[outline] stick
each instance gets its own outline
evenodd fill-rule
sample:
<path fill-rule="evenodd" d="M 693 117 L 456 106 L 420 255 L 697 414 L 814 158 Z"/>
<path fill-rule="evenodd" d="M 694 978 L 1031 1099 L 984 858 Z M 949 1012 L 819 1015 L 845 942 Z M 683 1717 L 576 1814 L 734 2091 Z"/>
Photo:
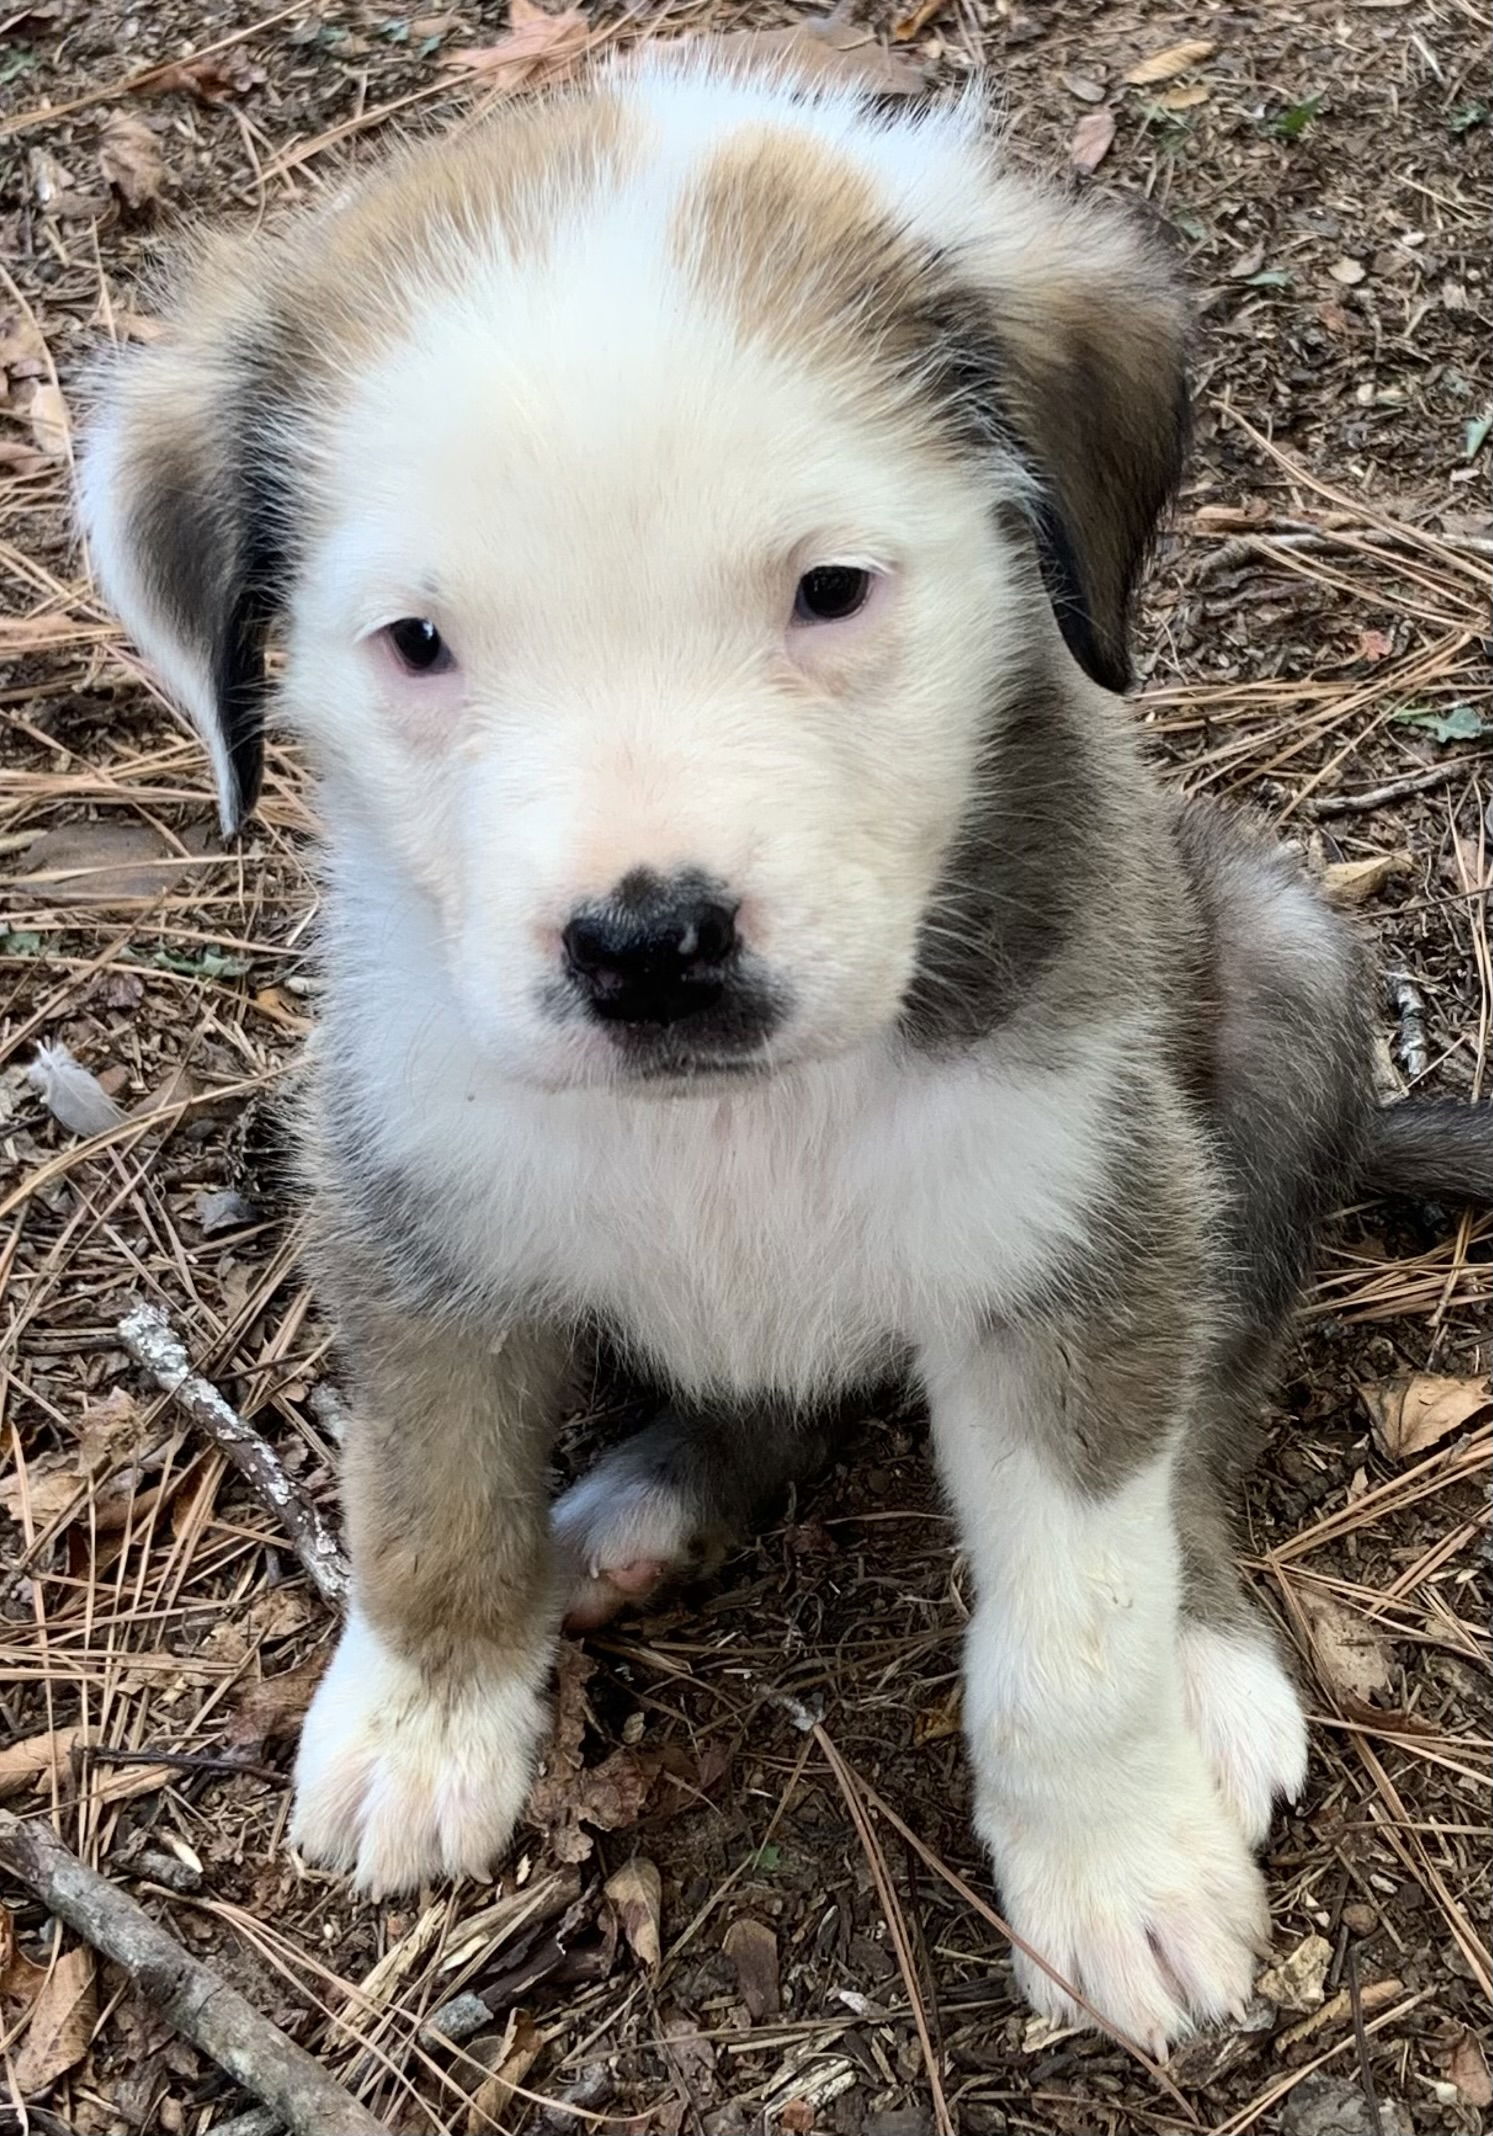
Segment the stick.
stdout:
<path fill-rule="evenodd" d="M 1367 812 L 1410 794 L 1432 790 L 1450 781 L 1455 775 L 1480 761 L 1476 756 L 1429 767 L 1400 777 L 1373 788 L 1311 799 L 1305 804 L 1307 813 L 1316 819 L 1347 813 Z"/>
<path fill-rule="evenodd" d="M 280 2117 L 296 2136 L 385 2136 L 380 2123 L 342 2088 L 309 2054 L 183 1948 L 130 1897 L 84 1865 L 43 1822 L 0 1812 L 0 1867 L 30 1889 L 45 1907 L 126 1972 L 135 1986 L 175 2028 Z"/>
<path fill-rule="evenodd" d="M 238 1415 L 217 1388 L 193 1369 L 184 1345 L 161 1308 L 142 1302 L 119 1325 L 120 1337 L 130 1354 L 232 1462 L 290 1538 L 301 1564 L 329 1607 L 338 1612 L 345 1607 L 349 1586 L 349 1565 L 315 1503 L 289 1475 L 268 1443 Z"/>

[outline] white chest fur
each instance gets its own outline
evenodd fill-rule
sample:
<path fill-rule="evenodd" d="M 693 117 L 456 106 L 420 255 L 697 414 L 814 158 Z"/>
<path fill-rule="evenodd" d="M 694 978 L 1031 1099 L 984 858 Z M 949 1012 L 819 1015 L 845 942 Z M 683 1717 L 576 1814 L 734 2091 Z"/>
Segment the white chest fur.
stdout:
<path fill-rule="evenodd" d="M 995 1049 L 955 1062 L 932 1062 L 891 1043 L 710 1095 L 657 1097 L 590 1089 L 544 1093 L 494 1076 L 467 1039 L 429 945 L 409 940 L 408 911 L 378 931 L 378 968 L 332 1003 L 338 1057 L 351 1063 L 358 1113 L 385 1160 L 416 1183 L 439 1222 L 444 1248 L 496 1295 L 538 1300 L 561 1315 L 598 1314 L 659 1365 L 681 1389 L 817 1394 L 884 1365 L 907 1347 L 956 1336 L 1022 1293 L 1081 1232 L 1097 1175 L 1097 1133 L 1123 1034 L 1096 1034 L 1064 1062 L 1014 1068 Z"/>

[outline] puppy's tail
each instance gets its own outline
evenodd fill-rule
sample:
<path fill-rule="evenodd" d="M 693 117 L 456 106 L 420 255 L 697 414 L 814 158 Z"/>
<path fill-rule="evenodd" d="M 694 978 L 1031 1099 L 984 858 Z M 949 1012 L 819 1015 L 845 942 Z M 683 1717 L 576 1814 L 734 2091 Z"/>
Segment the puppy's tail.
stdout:
<path fill-rule="evenodd" d="M 1362 1185 L 1374 1194 L 1396 1194 L 1493 1205 L 1493 1104 L 1441 1099 L 1411 1098 L 1380 1109 L 1371 1121 L 1362 1169 Z"/>

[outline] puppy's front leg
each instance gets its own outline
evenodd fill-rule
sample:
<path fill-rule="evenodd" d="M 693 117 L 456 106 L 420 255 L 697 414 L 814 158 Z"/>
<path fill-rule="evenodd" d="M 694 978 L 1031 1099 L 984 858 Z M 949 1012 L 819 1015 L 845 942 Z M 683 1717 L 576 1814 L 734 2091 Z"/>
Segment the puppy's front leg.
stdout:
<path fill-rule="evenodd" d="M 296 1769 L 292 1841 L 310 1860 L 353 1871 L 358 1885 L 374 1897 L 412 1887 L 435 1875 L 489 1874 L 505 1847 L 527 1792 L 544 1729 L 543 1689 L 552 1656 L 560 1604 L 551 1563 L 545 1474 L 564 1359 L 559 1341 L 533 1326 L 458 1330 L 363 1297 L 343 1318 L 356 1380 L 344 1451 L 344 1507 L 353 1567 L 353 1597 L 342 1639 L 305 1722 Z"/>
<path fill-rule="evenodd" d="M 974 1770 L 977 1826 L 990 1849 L 1010 1925 L 1113 2025 L 1158 2053 L 1197 2022 L 1222 2018 L 1245 2003 L 1268 1922 L 1262 1879 L 1185 1720 L 1178 1642 L 1181 1564 L 1171 1499 L 1186 1345 L 1158 1337 L 1142 1313 L 1140 1331 L 1072 1337 L 1010 1330 L 924 1360 L 937 1448 L 972 1565 L 977 1598 L 966 1647 L 966 1724 Z M 1082 2010 L 1019 1950 L 1013 1962 L 1035 2008 L 1060 2022 L 1084 2022 Z"/>

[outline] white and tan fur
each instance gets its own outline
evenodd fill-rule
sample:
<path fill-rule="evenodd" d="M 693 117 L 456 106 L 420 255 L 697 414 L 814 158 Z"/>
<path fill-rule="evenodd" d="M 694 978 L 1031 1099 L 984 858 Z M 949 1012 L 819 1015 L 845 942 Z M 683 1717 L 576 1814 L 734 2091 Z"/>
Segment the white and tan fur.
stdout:
<path fill-rule="evenodd" d="M 546 1520 L 548 1444 L 576 1331 L 600 1323 L 685 1403 L 802 1410 L 889 1368 L 919 1376 L 979 1593 L 966 1664 L 978 1814 L 1014 1926 L 1109 2022 L 1155 2046 L 1242 2003 L 1268 1920 L 1252 1847 L 1305 1768 L 1296 1694 L 1230 1571 L 1209 1416 L 1248 1410 L 1280 1310 L 1235 1306 L 1214 1231 L 1254 1220 L 1231 1188 L 1227 1134 L 1259 1099 L 1248 1015 L 1232 1041 L 1192 1006 L 1206 974 L 1232 1001 L 1273 957 L 1317 1013 L 1352 994 L 1353 954 L 1271 860 L 1221 832 L 1178 830 L 1107 687 L 1122 678 L 1128 586 L 1174 470 L 1183 315 L 1164 265 L 1122 219 L 1035 191 L 1002 171 L 973 107 L 888 116 L 856 95 L 664 57 L 407 158 L 331 213 L 207 259 L 189 282 L 174 335 L 113 380 L 86 459 L 85 517 L 101 582 L 209 742 L 230 827 L 254 798 L 261 638 L 278 617 L 287 661 L 275 709 L 315 762 L 327 841 L 326 1001 L 313 1132 L 322 1281 L 343 1322 L 356 1394 L 344 1483 L 358 1604 L 308 1721 L 297 1771 L 296 1844 L 381 1894 L 498 1861 L 544 1733 L 542 1690 L 569 1584 L 615 1599 L 688 1556 L 702 1506 L 680 1483 L 689 1427 L 611 1458 Z M 565 979 L 565 927 L 640 871 L 730 886 L 746 1021 L 629 1053 Z M 790 620 L 801 575 L 831 565 L 872 575 L 863 611 L 809 627 Z M 428 618 L 457 656 L 450 672 L 404 673 L 382 633 L 395 618 Z M 1031 532 L 1043 508 L 1066 526 L 1065 644 Z M 1343 1111 L 1302 1140 L 1336 1162 L 1357 1132 L 1355 1069 L 1335 1059 Z M 1289 1292 L 1295 1204 L 1283 1188 L 1263 1250 Z M 1216 1133 L 1199 1089 L 1226 1074 L 1243 1094 Z M 1037 2005 L 1071 2018 L 1070 1995 L 1023 1960 Z M 763 1475 L 795 1465 L 763 1426 Z M 1006 405 L 981 400 L 987 358 Z"/>

